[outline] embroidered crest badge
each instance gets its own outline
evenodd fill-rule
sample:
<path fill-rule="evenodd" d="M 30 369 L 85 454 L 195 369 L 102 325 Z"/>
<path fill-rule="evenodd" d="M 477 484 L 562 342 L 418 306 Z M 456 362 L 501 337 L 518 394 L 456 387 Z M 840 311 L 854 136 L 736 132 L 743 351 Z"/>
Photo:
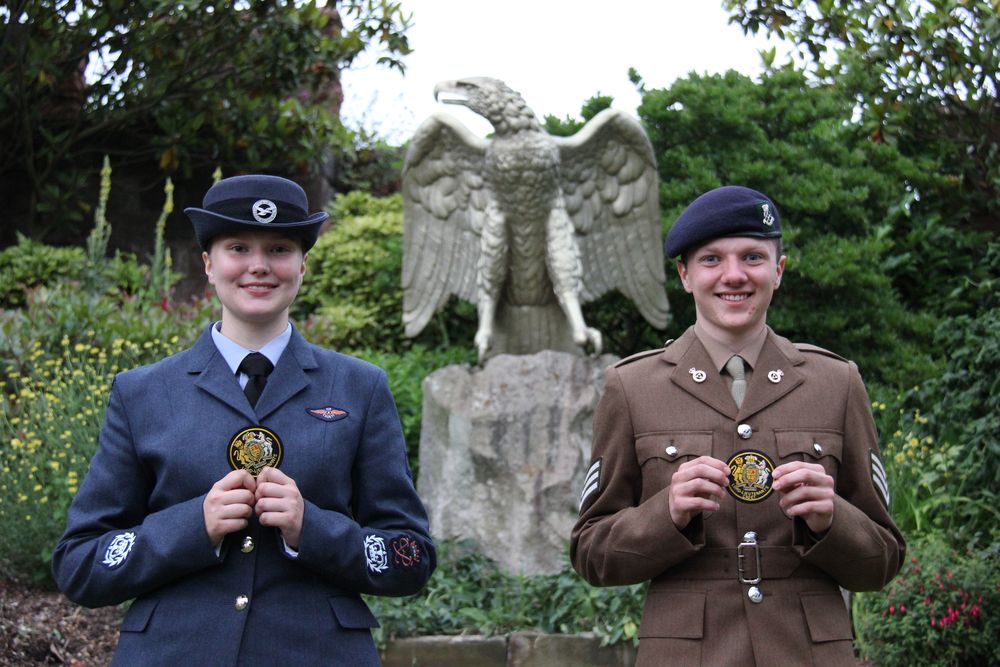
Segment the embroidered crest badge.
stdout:
<path fill-rule="evenodd" d="M 382 537 L 374 535 L 369 535 L 364 538 L 364 549 L 367 566 L 370 571 L 374 573 L 383 573 L 388 567 L 388 556 L 385 543 Z"/>
<path fill-rule="evenodd" d="M 113 569 L 121 565 L 129 555 L 135 542 L 135 532 L 124 532 L 114 537 L 107 549 L 102 563 L 110 569 Z"/>
<path fill-rule="evenodd" d="M 422 559 L 422 551 L 417 541 L 410 537 L 406 536 L 402 536 L 391 540 L 389 545 L 392 551 L 393 564 L 398 568 L 407 569 L 411 569 L 419 565 Z"/>
<path fill-rule="evenodd" d="M 231 466 L 234 470 L 241 469 L 247 470 L 253 477 L 257 477 L 263 468 L 269 466 L 275 468 L 279 467 L 283 454 L 282 444 L 278 436 L 272 431 L 261 426 L 253 426 L 239 431 L 231 440 L 228 449 L 228 459 Z"/>
<path fill-rule="evenodd" d="M 269 223 L 275 220 L 278 210 L 276 205 L 271 201 L 266 199 L 262 199 L 257 201 L 252 205 L 251 212 L 254 219 L 260 223 Z"/>
<path fill-rule="evenodd" d="M 745 503 L 754 503 L 762 501 L 772 492 L 774 464 L 764 453 L 754 450 L 743 450 L 733 455 L 727 463 L 730 469 L 730 483 L 726 490 L 736 499 Z"/>
<path fill-rule="evenodd" d="M 329 406 L 325 407 L 312 409 L 307 408 L 307 412 L 311 415 L 323 421 L 330 422 L 346 418 L 349 412 Z"/>

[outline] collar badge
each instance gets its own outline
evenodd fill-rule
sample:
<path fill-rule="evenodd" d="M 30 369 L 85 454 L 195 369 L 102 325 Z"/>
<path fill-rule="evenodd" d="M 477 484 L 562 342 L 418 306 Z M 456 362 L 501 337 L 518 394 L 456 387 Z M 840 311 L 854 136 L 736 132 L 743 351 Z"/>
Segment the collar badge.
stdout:
<path fill-rule="evenodd" d="M 768 372 L 767 376 L 769 381 L 776 384 L 781 382 L 784 374 L 782 370 L 778 369 L 779 370 L 773 370 Z"/>
<path fill-rule="evenodd" d="M 705 371 L 697 369 L 692 367 L 688 372 L 690 373 L 693 379 L 697 383 L 702 383 L 707 379 L 707 375 Z"/>

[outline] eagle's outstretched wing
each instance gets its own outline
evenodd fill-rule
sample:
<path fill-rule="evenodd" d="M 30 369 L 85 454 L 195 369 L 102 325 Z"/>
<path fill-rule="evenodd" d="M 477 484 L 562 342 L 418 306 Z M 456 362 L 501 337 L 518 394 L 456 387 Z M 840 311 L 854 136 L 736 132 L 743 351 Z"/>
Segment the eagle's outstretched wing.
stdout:
<path fill-rule="evenodd" d="M 479 252 L 479 236 L 489 196 L 482 177 L 483 160 L 488 141 L 474 135 L 453 117 L 443 114 L 433 114 L 417 129 L 404 161 L 402 180 L 404 206 L 403 301 L 403 319 L 406 336 L 416 336 L 451 295 L 476 303 L 476 269 Z"/>
<path fill-rule="evenodd" d="M 637 121 L 621 111 L 608 109 L 596 115 L 575 135 L 565 138 L 553 137 L 560 148 L 562 186 L 567 212 L 575 225 L 583 269 L 583 284 L 580 302 L 589 302 L 614 289 L 618 289 L 635 303 L 645 319 L 659 329 L 667 325 L 669 307 L 665 291 L 665 278 L 655 159 L 651 144 Z"/>

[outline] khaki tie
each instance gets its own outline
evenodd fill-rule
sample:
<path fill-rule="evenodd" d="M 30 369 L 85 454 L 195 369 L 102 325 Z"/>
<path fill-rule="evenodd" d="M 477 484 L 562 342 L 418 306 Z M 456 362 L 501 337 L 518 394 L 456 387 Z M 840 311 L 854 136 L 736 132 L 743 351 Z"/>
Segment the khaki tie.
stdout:
<path fill-rule="evenodd" d="M 254 407 L 267 381 L 267 377 L 273 369 L 273 365 L 266 356 L 258 352 L 251 352 L 243 360 L 236 371 L 247 374 L 249 379 L 244 389 L 245 394 L 250 404 Z"/>
<path fill-rule="evenodd" d="M 732 385 L 730 390 L 737 407 L 741 407 L 743 401 L 746 393 L 747 385 L 745 374 L 744 360 L 738 355 L 734 355 L 726 363 L 725 367 L 727 371 L 733 379 Z"/>

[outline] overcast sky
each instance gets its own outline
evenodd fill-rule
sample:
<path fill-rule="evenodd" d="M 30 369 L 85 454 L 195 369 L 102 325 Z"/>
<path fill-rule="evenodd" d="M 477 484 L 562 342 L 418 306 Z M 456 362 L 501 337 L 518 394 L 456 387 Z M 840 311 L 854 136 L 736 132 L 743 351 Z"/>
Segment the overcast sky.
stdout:
<path fill-rule="evenodd" d="M 635 67 L 649 88 L 663 88 L 691 72 L 720 74 L 731 68 L 755 77 L 762 69 L 758 51 L 775 44 L 760 37 L 744 36 L 739 26 L 731 25 L 718 0 L 402 0 L 403 11 L 413 13 L 413 25 L 407 33 L 414 52 L 405 57 L 406 76 L 371 65 L 372 59 L 363 60 L 344 75 L 343 119 L 351 127 L 363 126 L 394 142 L 406 141 L 425 118 L 435 111 L 445 111 L 458 117 L 473 131 L 483 136 L 490 130 L 488 123 L 461 107 L 434 103 L 433 86 L 440 81 L 471 76 L 488 76 L 501 79 L 520 93 L 540 118 L 547 114 L 577 117 L 582 103 L 597 92 L 615 97 L 614 107 L 634 114 L 641 97 L 628 79 L 628 67 Z"/>

